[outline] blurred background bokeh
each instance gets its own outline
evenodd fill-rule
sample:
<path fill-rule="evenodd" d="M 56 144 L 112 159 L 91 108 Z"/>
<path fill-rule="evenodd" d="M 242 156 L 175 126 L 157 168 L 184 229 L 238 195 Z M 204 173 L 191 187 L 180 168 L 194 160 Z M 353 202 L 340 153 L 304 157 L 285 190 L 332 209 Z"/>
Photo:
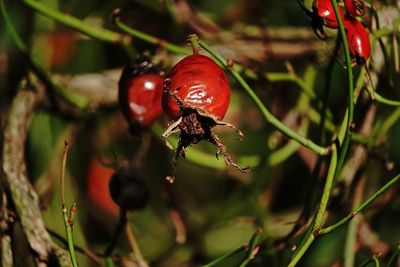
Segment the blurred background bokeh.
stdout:
<path fill-rule="evenodd" d="M 286 240 L 282 240 L 292 229 L 303 209 L 313 211 L 319 198 L 326 173 L 325 158 L 319 175 L 312 173 L 318 158 L 315 153 L 286 138 L 268 123 L 242 88 L 230 76 L 231 102 L 225 120 L 239 128 L 245 135 L 243 142 L 236 141 L 234 132 L 221 128 L 216 131 L 241 166 L 252 166 L 247 175 L 224 165 L 223 159 L 216 159 L 214 147 L 204 141 L 187 149 L 187 159 L 178 159 L 176 182 L 170 185 L 164 178 L 171 173 L 170 162 L 173 152 L 164 145 L 160 135 L 170 120 L 164 115 L 142 136 L 132 136 L 117 104 L 117 83 L 123 67 L 142 53 L 147 53 L 167 71 L 183 56 L 136 38 L 132 39 L 129 53 L 118 43 L 106 42 L 90 37 L 40 14 L 20 1 L 5 1 L 7 11 L 15 28 L 28 48 L 31 58 L 50 74 L 53 80 L 85 99 L 85 92 L 75 92 L 86 86 L 90 88 L 91 99 L 96 99 L 96 79 L 106 79 L 99 82 L 102 97 L 108 89 L 108 100 L 92 109 L 70 114 L 67 109 L 58 110 L 48 105 L 36 109 L 30 121 L 25 153 L 29 178 L 40 198 L 40 206 L 46 226 L 57 244 L 64 245 L 56 236 L 66 236 L 61 212 L 59 179 L 64 140 L 69 140 L 70 148 L 67 164 L 65 193 L 67 205 L 78 203 L 73 233 L 76 246 L 100 253 L 104 251 L 111 239 L 118 221 L 119 208 L 108 195 L 108 181 L 114 171 L 100 162 L 131 161 L 144 149 L 143 142 L 150 142 L 139 170 L 146 177 L 151 195 L 147 208 L 129 213 L 128 220 L 144 258 L 152 266 L 200 266 L 247 244 L 258 228 L 262 230 L 257 243 L 258 253 L 248 266 L 285 266 L 299 243 L 305 228 Z M 326 146 L 331 141 L 343 117 L 346 106 L 346 72 L 336 63 L 327 71 L 336 36 L 335 31 L 327 31 L 331 38 L 324 43 L 314 35 L 309 20 L 296 1 L 262 0 L 192 0 L 70 1 L 42 0 L 43 5 L 78 18 L 84 23 L 119 32 L 110 21 L 110 15 L 117 7 L 124 11 L 120 19 L 133 28 L 185 48 L 188 33 L 196 33 L 216 51 L 226 58 L 232 58 L 253 73 L 242 72 L 245 78 L 272 113 L 289 127 L 312 140 L 320 140 L 319 111 L 327 76 L 331 76 Z M 372 105 L 374 110 L 372 125 L 361 137 L 362 142 L 352 141 L 352 152 L 361 143 L 366 155 L 344 191 L 338 181 L 329 205 L 328 225 L 334 223 L 352 211 L 353 197 L 362 180 L 361 199 L 367 198 L 398 172 L 400 161 L 400 121 L 393 114 L 399 112 L 397 107 L 372 103 L 368 94 L 363 90 L 355 110 L 356 134 L 360 130 Z M 357 225 L 354 267 L 358 265 L 380 252 L 383 263 L 387 263 L 394 252 L 400 239 L 400 210 L 399 187 L 395 186 L 388 194 L 378 200 L 364 213 Z M 2 19 L 0 26 L 0 105 L 3 129 L 7 119 L 7 112 L 21 80 L 32 72 L 25 57 L 14 44 Z M 376 46 L 370 69 L 376 90 L 387 98 L 400 99 L 399 72 L 395 69 L 398 53 L 397 36 L 385 41 L 387 61 L 380 60 L 382 46 Z M 346 226 L 317 240 L 302 259 L 299 266 L 343 266 L 344 244 L 349 231 Z M 18 221 L 13 230 L 14 266 L 35 266 Z M 137 266 L 124 234 L 113 252 L 120 257 L 114 263 L 123 266 Z M 387 8 L 397 10 L 393 18 L 398 20 L 400 14 L 397 1 L 372 1 L 378 11 Z M 238 253 L 216 266 L 239 266 L 245 253 Z M 98 266 L 104 264 L 82 254 L 78 253 L 79 266 Z M 377 134 L 390 115 L 395 120 L 383 135 Z M 365 20 L 372 30 L 372 12 Z M 305 208 L 306 197 L 310 197 L 311 208 Z M 344 63 L 344 56 L 339 51 L 338 62 Z M 356 77 L 363 67 L 356 66 L 354 70 Z M 306 6 L 311 7 L 311 1 L 306 1 Z M 316 97 L 309 97 L 308 90 Z"/>

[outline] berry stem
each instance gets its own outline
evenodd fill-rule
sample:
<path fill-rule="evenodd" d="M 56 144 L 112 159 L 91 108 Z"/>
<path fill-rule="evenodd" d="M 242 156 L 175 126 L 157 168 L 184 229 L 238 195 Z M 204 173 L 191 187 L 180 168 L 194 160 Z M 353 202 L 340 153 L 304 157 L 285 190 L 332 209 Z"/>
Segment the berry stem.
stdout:
<path fill-rule="evenodd" d="M 192 47 L 193 53 L 193 55 L 198 55 L 200 50 L 199 39 L 197 35 L 195 34 L 190 34 L 188 37 L 189 40 Z"/>

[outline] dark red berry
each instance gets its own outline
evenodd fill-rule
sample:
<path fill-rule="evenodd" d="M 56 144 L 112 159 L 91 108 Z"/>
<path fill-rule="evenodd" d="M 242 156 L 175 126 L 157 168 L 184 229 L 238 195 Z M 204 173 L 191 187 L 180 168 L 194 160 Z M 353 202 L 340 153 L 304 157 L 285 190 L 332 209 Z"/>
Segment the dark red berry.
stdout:
<path fill-rule="evenodd" d="M 125 165 L 118 168 L 111 178 L 109 185 L 109 189 L 111 197 L 116 204 L 122 209 L 129 210 L 137 210 L 141 209 L 145 207 L 149 199 L 149 191 L 146 182 L 139 169 L 129 165 Z"/>
<path fill-rule="evenodd" d="M 338 28 L 338 23 L 333 6 L 331 0 L 314 0 L 312 10 L 312 12 L 307 9 L 302 1 L 303 0 L 298 0 L 299 3 L 303 10 L 308 16 L 311 20 L 312 27 L 316 35 L 322 40 L 326 40 L 328 37 L 324 30 L 324 27 L 332 28 L 334 29 Z M 344 14 L 342 8 L 338 5 L 339 12 L 343 20 Z"/>
<path fill-rule="evenodd" d="M 217 154 L 223 154 L 226 165 L 232 165 L 245 172 L 248 168 L 242 169 L 236 164 L 227 152 L 226 148 L 212 130 L 215 125 L 224 125 L 236 129 L 242 137 L 242 133 L 233 126 L 227 123 L 221 121 L 225 115 L 229 105 L 230 97 L 230 91 L 229 82 L 225 73 L 213 60 L 205 56 L 195 53 L 194 55 L 188 56 L 175 65 L 167 75 L 163 96 L 163 107 L 166 113 L 175 118 L 179 118 L 162 134 L 165 140 L 171 133 L 180 133 L 177 151 L 172 161 L 174 175 L 166 177 L 168 181 L 173 182 L 175 175 L 175 166 L 177 158 L 181 156 L 185 158 L 185 149 L 192 144 L 205 140 L 213 144 L 217 147 Z M 171 148 L 173 147 L 166 141 L 167 145 Z"/>
<path fill-rule="evenodd" d="M 169 93 L 163 93 L 163 107 L 166 113 L 173 118 L 179 117 L 181 112 L 180 107 L 170 94 L 174 94 L 189 106 L 198 108 L 216 117 L 217 119 L 222 120 L 224 117 L 228 108 L 230 99 L 230 91 L 229 82 L 225 73 L 212 59 L 202 55 L 192 55 L 186 57 L 174 66 L 167 76 Z"/>
<path fill-rule="evenodd" d="M 338 23 L 333 6 L 331 0 L 314 0 L 313 5 L 313 10 L 316 15 L 321 19 L 323 26 L 336 29 L 337 27 L 338 29 Z M 342 19 L 343 17 L 343 12 L 342 7 L 338 6 Z"/>
<path fill-rule="evenodd" d="M 365 1 L 363 0 L 344 0 L 345 9 L 346 9 L 348 15 L 355 17 L 363 16 L 366 12 L 366 8 Z"/>
<path fill-rule="evenodd" d="M 162 73 L 153 65 L 149 58 L 145 57 L 141 57 L 134 63 L 125 67 L 119 82 L 119 104 L 125 117 L 129 124 L 132 132 L 134 133 L 143 128 L 150 126 L 158 117 L 162 111 L 161 102 L 164 80 Z"/>
<path fill-rule="evenodd" d="M 361 23 L 355 19 L 346 17 L 344 24 L 346 31 L 346 36 L 349 48 L 350 53 L 353 59 L 360 65 L 364 65 L 369 58 L 371 50 L 368 32 L 362 23 Z"/>

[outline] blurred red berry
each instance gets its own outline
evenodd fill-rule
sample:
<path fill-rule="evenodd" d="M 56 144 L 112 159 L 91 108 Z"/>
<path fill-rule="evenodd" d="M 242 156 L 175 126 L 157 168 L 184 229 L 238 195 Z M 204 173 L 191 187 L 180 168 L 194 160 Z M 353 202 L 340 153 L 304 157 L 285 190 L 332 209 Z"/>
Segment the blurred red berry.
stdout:
<path fill-rule="evenodd" d="M 119 212 L 119 207 L 115 204 L 110 195 L 109 188 L 109 184 L 112 176 L 115 172 L 115 170 L 104 166 L 96 159 L 93 159 L 90 163 L 88 170 L 87 177 L 87 190 L 88 198 L 91 204 L 101 211 L 114 217 L 117 217 Z"/>
<path fill-rule="evenodd" d="M 347 14 L 354 17 L 358 17 L 363 16 L 366 12 L 366 8 L 365 1 L 363 0 L 345 0 L 344 3 Z"/>

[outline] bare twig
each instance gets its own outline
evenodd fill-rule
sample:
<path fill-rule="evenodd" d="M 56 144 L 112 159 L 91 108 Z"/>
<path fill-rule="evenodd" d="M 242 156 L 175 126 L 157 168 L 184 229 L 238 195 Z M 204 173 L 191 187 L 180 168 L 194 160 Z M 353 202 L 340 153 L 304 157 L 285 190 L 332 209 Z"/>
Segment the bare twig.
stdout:
<path fill-rule="evenodd" d="M 61 172 L 61 199 L 62 213 L 67 237 L 69 252 L 73 267 L 78 267 L 78 263 L 76 257 L 74 245 L 73 240 L 72 230 L 76 211 L 76 203 L 73 203 L 70 209 L 70 211 L 69 215 L 66 207 L 65 200 L 64 189 L 65 173 L 66 163 L 69 147 L 69 143 L 65 140 L 64 152 L 63 152 Z"/>

